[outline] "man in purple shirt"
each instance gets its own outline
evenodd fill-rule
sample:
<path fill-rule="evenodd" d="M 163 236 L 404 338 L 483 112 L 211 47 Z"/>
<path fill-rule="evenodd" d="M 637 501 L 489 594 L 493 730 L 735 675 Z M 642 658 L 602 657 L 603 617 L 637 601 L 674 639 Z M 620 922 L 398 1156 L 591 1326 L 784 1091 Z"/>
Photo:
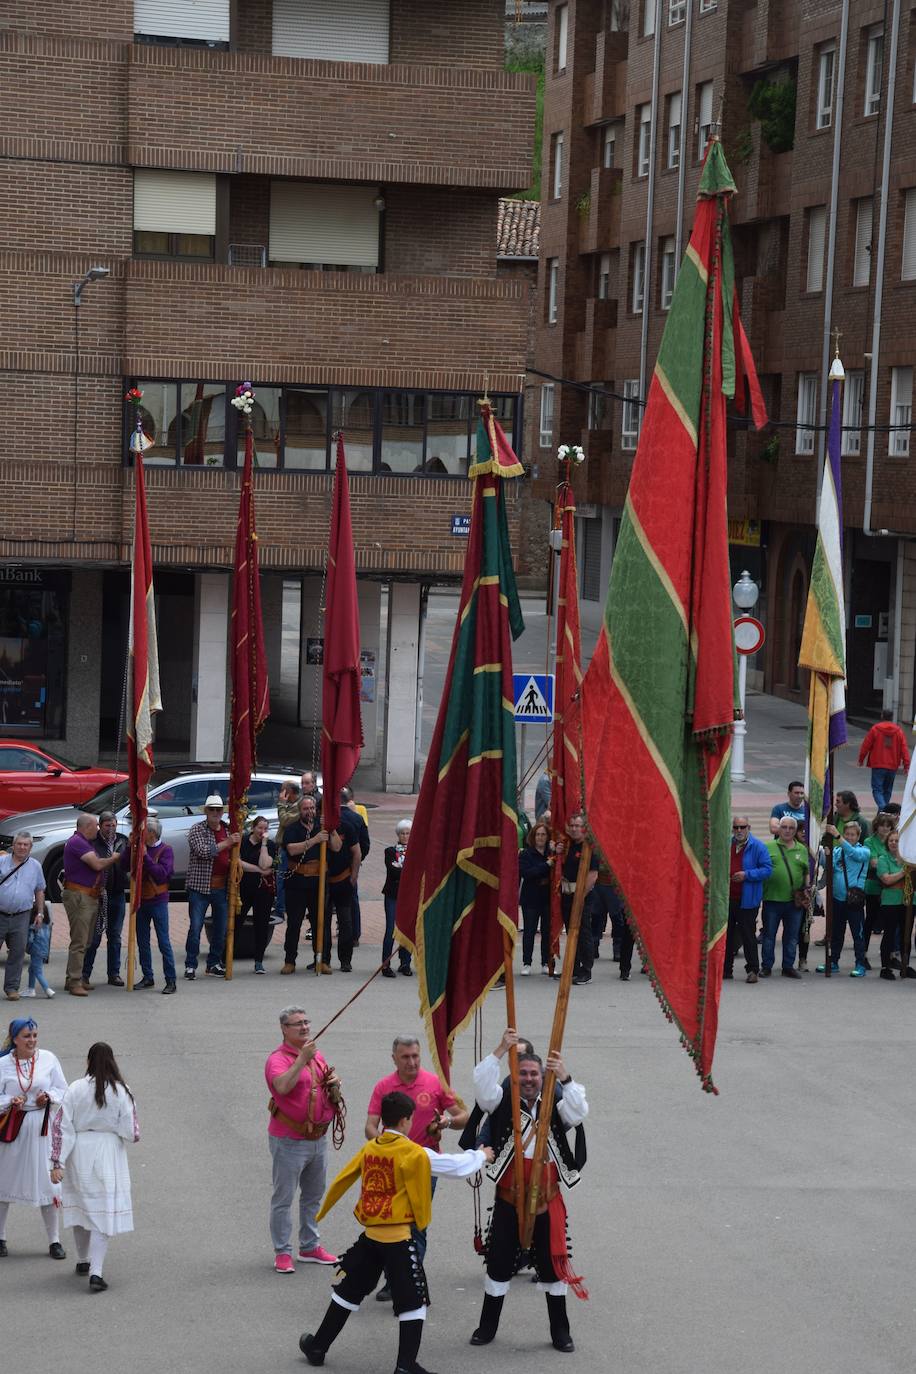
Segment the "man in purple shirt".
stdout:
<path fill-rule="evenodd" d="M 177 990 L 175 965 L 169 930 L 169 887 L 174 868 L 174 857 L 172 848 L 161 841 L 161 821 L 150 816 L 146 822 L 145 847 L 140 898 L 137 914 L 137 944 L 142 977 L 134 986 L 134 990 L 149 989 L 155 985 L 152 962 L 150 926 L 154 926 L 163 964 L 164 994 L 174 994 Z"/>
<path fill-rule="evenodd" d="M 83 977 L 83 967 L 86 950 L 92 938 L 98 917 L 100 896 L 103 883 L 102 874 L 119 861 L 120 855 L 116 852 L 105 858 L 100 857 L 93 846 L 100 826 L 95 815 L 81 814 L 77 819 L 76 830 L 65 845 L 62 900 L 67 914 L 70 930 L 70 942 L 65 981 L 66 990 L 72 995 L 87 996 L 90 989 Z"/>

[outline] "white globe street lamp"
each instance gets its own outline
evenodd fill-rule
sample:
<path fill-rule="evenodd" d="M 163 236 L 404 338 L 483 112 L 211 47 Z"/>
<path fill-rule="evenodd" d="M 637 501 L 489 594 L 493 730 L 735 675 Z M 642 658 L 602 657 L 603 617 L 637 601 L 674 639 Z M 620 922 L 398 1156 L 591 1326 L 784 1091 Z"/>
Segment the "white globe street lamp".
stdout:
<path fill-rule="evenodd" d="M 745 715 L 746 684 L 747 672 L 747 653 L 739 653 L 738 685 L 741 716 L 734 725 L 731 770 L 731 781 L 745 781 L 745 742 L 747 729 Z M 747 570 L 743 570 L 732 591 L 734 602 L 742 614 L 746 614 L 753 610 L 759 598 L 759 587 L 750 576 Z"/>

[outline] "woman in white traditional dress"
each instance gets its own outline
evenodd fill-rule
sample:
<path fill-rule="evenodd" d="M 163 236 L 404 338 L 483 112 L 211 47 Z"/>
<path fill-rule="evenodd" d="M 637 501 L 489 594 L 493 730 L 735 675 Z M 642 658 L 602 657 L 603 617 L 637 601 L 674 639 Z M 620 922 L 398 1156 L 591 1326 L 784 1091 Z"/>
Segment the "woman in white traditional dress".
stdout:
<path fill-rule="evenodd" d="M 40 1207 L 47 1232 L 50 1257 L 60 1260 L 67 1258 L 60 1241 L 60 1190 L 49 1174 L 50 1147 L 49 1118 L 64 1096 L 68 1086 L 57 1057 L 49 1051 L 38 1048 L 38 1026 L 33 1018 L 17 1018 L 10 1023 L 7 1037 L 0 1049 L 0 1122 L 11 1108 L 2 1133 L 12 1138 L 0 1144 L 0 1257 L 7 1257 L 6 1228 L 10 1205 L 14 1203 Z"/>
<path fill-rule="evenodd" d="M 133 1096 L 122 1078 L 110 1045 L 99 1041 L 89 1048 L 86 1076 L 70 1084 L 52 1127 L 51 1178 L 63 1184 L 63 1224 L 73 1228 L 78 1260 L 75 1272 L 89 1275 L 90 1292 L 104 1292 L 108 1286 L 103 1277 L 104 1259 L 111 1236 L 133 1230 L 131 1188 L 125 1143 L 139 1141 L 139 1129 Z"/>

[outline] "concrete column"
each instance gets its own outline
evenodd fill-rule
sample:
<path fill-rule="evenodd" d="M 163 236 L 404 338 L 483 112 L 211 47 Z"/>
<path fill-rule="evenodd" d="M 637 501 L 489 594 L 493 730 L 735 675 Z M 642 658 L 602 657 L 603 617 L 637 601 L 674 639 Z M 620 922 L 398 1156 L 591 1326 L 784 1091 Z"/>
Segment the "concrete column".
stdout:
<path fill-rule="evenodd" d="M 321 707 L 321 665 L 310 661 L 309 644 L 324 634 L 320 607 L 322 579 L 315 577 L 305 577 L 302 581 L 300 635 L 299 724 L 310 732 L 320 719 Z M 310 746 L 307 752 L 311 758 Z"/>
<path fill-rule="evenodd" d="M 388 605 L 386 706 L 384 739 L 383 786 L 388 791 L 409 793 L 413 791 L 415 766 L 415 745 L 418 706 L 417 685 L 419 661 L 421 588 L 419 584 L 394 582 L 390 585 Z"/>
<path fill-rule="evenodd" d="M 68 636 L 67 693 L 63 743 L 60 748 L 79 763 L 94 764 L 98 761 L 99 739 L 99 717 L 102 664 L 102 571 L 93 569 L 74 569 L 72 574 Z M 126 664 L 122 662 L 104 664 L 105 673 L 113 673 L 122 691 Z"/>
<path fill-rule="evenodd" d="M 361 702 L 364 745 L 361 757 L 361 766 L 377 762 L 377 748 L 380 671 L 380 630 L 381 584 L 359 579 L 357 585 L 361 650 L 367 667 L 372 667 L 374 675 L 363 677 L 364 694 L 373 698 Z M 321 711 L 322 667 L 309 661 L 309 642 L 323 635 L 324 631 L 320 608 L 321 578 L 307 578 L 303 580 L 300 655 L 301 666 L 299 711 L 301 726 L 310 731 L 314 728 L 316 715 L 320 722 Z"/>
<path fill-rule="evenodd" d="M 197 574 L 195 581 L 193 675 L 190 752 L 192 760 L 212 762 L 223 761 L 226 757 L 227 716 L 229 700 L 228 654 L 230 575 L 223 573 Z"/>

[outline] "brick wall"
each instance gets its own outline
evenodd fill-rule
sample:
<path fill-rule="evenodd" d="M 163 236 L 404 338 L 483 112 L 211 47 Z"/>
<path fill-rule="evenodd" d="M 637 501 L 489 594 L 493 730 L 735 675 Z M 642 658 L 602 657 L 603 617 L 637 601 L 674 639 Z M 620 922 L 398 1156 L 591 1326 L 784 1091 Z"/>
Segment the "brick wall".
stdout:
<path fill-rule="evenodd" d="M 391 0 L 390 61 L 400 63 L 430 63 L 450 67 L 469 67 L 501 71 L 503 66 L 505 9 L 502 0 L 464 0 L 459 4 L 430 4 L 428 0 Z"/>
<path fill-rule="evenodd" d="M 495 198 L 468 191 L 422 191 L 411 187 L 391 186 L 385 188 L 385 272 L 453 276 L 493 277 L 496 269 L 496 230 L 497 202 Z"/>

